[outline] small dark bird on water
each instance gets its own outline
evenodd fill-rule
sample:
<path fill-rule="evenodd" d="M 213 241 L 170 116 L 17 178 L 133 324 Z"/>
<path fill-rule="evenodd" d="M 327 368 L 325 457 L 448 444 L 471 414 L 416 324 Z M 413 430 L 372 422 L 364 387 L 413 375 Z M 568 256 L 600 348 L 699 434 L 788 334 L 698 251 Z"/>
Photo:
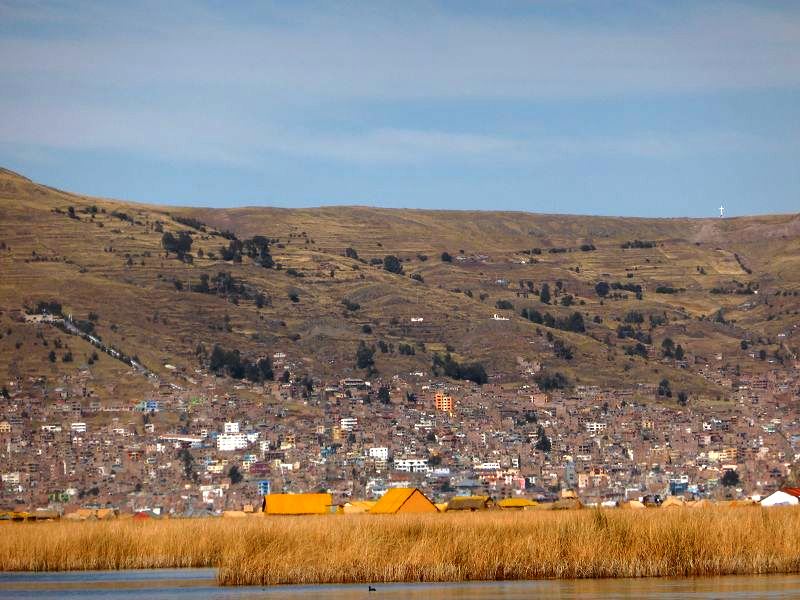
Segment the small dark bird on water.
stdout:
<path fill-rule="evenodd" d="M 373 592 L 376 591 L 376 588 L 375 588 L 370 585 L 368 585 L 368 590 L 369 592 Z"/>

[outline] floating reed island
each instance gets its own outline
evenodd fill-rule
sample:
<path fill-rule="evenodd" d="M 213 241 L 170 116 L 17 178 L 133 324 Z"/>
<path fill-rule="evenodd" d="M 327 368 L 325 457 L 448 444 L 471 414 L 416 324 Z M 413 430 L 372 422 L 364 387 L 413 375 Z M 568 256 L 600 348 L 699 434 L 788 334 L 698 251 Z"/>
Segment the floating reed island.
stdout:
<path fill-rule="evenodd" d="M 706 576 L 800 572 L 800 553 L 796 541 L 800 535 L 800 508 L 721 507 L 699 509 L 543 511 L 408 515 L 338 515 L 291 517 L 254 516 L 242 519 L 168 519 L 145 521 L 10 523 L 3 526 L 0 538 L 0 569 L 8 571 L 108 570 L 116 569 L 217 567 L 220 585 L 253 585 L 400 582 L 444 582 L 478 580 L 519 580 L 549 578 L 577 578 Z"/>

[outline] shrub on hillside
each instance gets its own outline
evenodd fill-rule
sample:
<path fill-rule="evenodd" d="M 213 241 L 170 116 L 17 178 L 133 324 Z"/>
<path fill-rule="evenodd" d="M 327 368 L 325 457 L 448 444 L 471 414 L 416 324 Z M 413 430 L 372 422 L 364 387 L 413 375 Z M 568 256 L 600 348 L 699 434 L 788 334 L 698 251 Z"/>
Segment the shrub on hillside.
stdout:
<path fill-rule="evenodd" d="M 383 260 L 383 268 L 388 272 L 395 274 L 403 274 L 403 268 L 401 262 L 399 258 L 393 255 L 386 255 Z"/>

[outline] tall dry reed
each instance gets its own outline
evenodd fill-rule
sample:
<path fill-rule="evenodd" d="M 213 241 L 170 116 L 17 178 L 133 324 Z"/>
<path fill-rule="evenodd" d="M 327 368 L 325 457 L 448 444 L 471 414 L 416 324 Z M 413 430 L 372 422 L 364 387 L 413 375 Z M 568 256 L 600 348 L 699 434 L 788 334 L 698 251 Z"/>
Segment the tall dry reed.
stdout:
<path fill-rule="evenodd" d="M 64 570 L 179 567 L 219 567 L 218 581 L 224 585 L 258 585 L 304 583 L 339 583 L 492 580 L 552 578 L 675 576 L 800 572 L 800 552 L 795 541 L 800 535 L 800 509 L 722 508 L 701 509 L 657 509 L 638 511 L 602 510 L 390 516 L 260 517 L 233 520 L 174 520 L 144 522 L 13 524 L 0 527 L 0 570 Z"/>

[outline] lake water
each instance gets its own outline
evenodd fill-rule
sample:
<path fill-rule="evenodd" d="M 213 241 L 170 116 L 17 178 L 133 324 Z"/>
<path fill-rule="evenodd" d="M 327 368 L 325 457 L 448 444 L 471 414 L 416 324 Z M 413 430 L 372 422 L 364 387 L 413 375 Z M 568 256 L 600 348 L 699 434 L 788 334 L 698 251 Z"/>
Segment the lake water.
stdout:
<path fill-rule="evenodd" d="M 747 598 L 784 599 L 800 597 L 800 575 L 736 576 L 713 578 L 655 579 L 564 580 L 441 584 L 375 584 L 376 592 L 369 592 L 366 585 L 289 586 L 220 588 L 215 585 L 215 571 L 211 569 L 166 569 L 106 572 L 0 573 L 0 599 L 19 599 L 103 598 L 124 600 L 201 599 L 237 600 L 291 598 L 322 598 L 335 600 L 374 599 L 418 600 L 451 599 L 487 600 L 495 598 L 509 600 L 534 598 L 596 600 L 612 598 L 637 599 L 743 599 Z"/>

